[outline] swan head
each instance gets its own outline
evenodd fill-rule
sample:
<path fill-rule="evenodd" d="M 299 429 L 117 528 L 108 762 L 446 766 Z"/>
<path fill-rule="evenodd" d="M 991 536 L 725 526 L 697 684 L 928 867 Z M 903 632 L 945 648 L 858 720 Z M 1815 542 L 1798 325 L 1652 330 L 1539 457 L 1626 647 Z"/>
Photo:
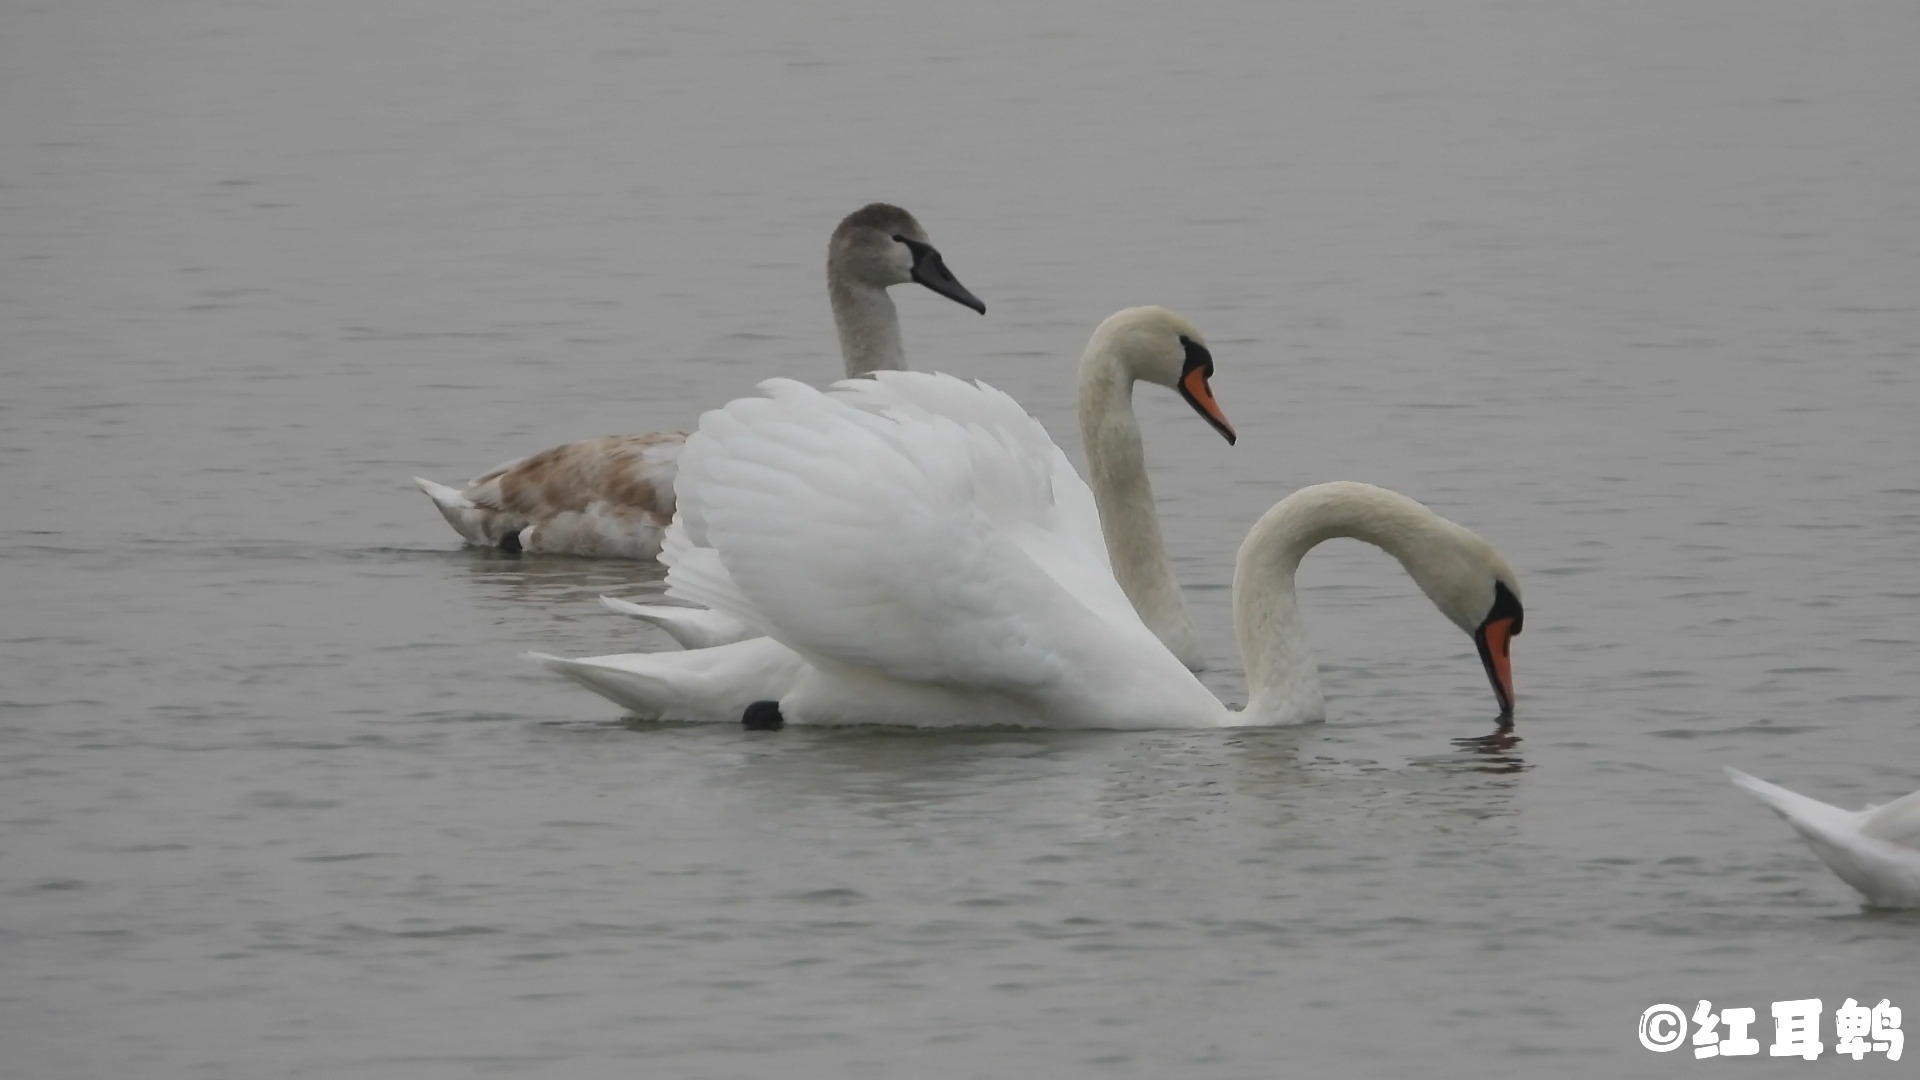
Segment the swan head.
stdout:
<path fill-rule="evenodd" d="M 1523 629 L 1524 613 L 1517 576 L 1493 546 L 1469 530 L 1436 515 L 1432 519 L 1442 535 L 1422 539 L 1401 551 L 1402 560 L 1412 577 L 1445 616 L 1472 637 L 1504 718 L 1513 715 L 1515 696 L 1510 652 L 1512 640 Z"/>
<path fill-rule="evenodd" d="M 904 209 L 886 203 L 873 203 L 845 217 L 833 233 L 829 249 L 829 265 L 832 277 L 856 281 L 876 289 L 913 282 L 984 315 L 985 305 L 955 278 L 917 220 Z"/>
<path fill-rule="evenodd" d="M 1237 435 L 1214 396 L 1209 383 L 1214 371 L 1214 359 L 1199 329 L 1188 319 L 1164 307 L 1144 306 L 1122 310 L 1107 318 L 1095 331 L 1083 363 L 1100 358 L 1119 363 L 1134 380 L 1158 384 L 1174 390 L 1232 445 Z"/>

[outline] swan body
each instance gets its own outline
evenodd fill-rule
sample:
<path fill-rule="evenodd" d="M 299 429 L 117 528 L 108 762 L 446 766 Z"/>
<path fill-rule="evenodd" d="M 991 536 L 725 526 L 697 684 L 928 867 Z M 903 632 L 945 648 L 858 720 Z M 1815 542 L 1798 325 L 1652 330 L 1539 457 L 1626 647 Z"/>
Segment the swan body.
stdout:
<path fill-rule="evenodd" d="M 1211 393 L 1212 357 L 1194 338 L 1182 347 L 1177 366 L 1161 362 L 1154 351 L 1130 348 L 1126 339 L 1138 320 L 1110 319 L 1093 335 L 1079 368 L 1079 426 L 1093 477 L 1094 502 L 1106 551 L 1119 583 L 1143 621 L 1190 671 L 1205 670 L 1205 661 L 1193 623 L 1166 550 L 1145 465 L 1144 446 L 1131 398 L 1134 386 L 1142 381 L 1172 387 L 1231 443 L 1238 438 Z M 967 422 L 1045 435 L 1043 430 L 1006 395 L 979 393 L 970 388 L 957 391 L 944 382 L 886 381 L 884 392 L 866 386 L 858 397 L 869 410 L 895 405 L 924 409 Z M 753 637 L 756 631 L 721 614 L 674 606 L 634 604 L 602 597 L 605 607 L 660 627 L 687 649 L 722 644 Z M 1044 449 L 1034 440 L 1036 453 L 1058 454 L 1048 438 Z"/>
<path fill-rule="evenodd" d="M 469 545 L 539 553 L 638 559 L 654 559 L 675 510 L 674 485 L 684 431 L 600 438 L 565 444 L 498 466 L 458 490 L 415 476 L 414 482 Z M 916 219 L 898 207 L 876 202 L 848 216 L 837 227 L 828 246 L 829 295 L 848 377 L 907 367 L 897 311 L 887 291 L 893 285 L 914 282 L 984 314 L 985 306 L 954 277 Z"/>
<path fill-rule="evenodd" d="M 1104 536 L 1142 508 L 1108 514 L 1038 423 L 998 390 L 945 376 L 890 372 L 871 382 L 844 382 L 827 394 L 784 379 L 762 383 L 763 397 L 741 399 L 705 415 L 683 461 L 680 513 L 666 538 L 669 595 L 729 615 L 792 653 L 779 657 L 777 714 L 784 722 L 1135 728 L 1195 728 L 1296 723 L 1324 718 L 1324 707 L 1294 600 L 1293 571 L 1309 548 L 1338 534 L 1368 540 L 1395 555 L 1440 609 L 1476 639 L 1504 712 L 1513 704 L 1508 646 L 1521 621 L 1517 583 L 1502 559 L 1480 538 L 1406 497 L 1364 484 L 1325 484 L 1289 495 L 1259 520 L 1240 550 L 1235 573 L 1236 628 L 1248 666 L 1252 702 L 1240 713 L 1221 705 L 1142 618 L 1118 577 Z M 1209 420 L 1211 357 L 1193 324 L 1163 308 L 1124 310 L 1103 324 L 1090 347 L 1129 353 L 1130 363 L 1188 387 Z M 669 681 L 694 652 L 623 658 L 620 703 L 641 715 L 669 715 L 675 696 L 640 680 Z M 613 676 L 571 662 L 535 657 L 563 675 L 602 693 Z"/>
<path fill-rule="evenodd" d="M 1827 867 L 1876 906 L 1892 908 L 1920 908 L 1920 791 L 1881 805 L 1850 811 L 1815 800 L 1759 779 L 1731 767 L 1725 769 L 1730 780 L 1782 816 Z"/>
<path fill-rule="evenodd" d="M 457 490 L 420 477 L 412 479 L 468 544 L 514 551 L 637 559 L 654 558 L 675 509 L 674 480 L 685 433 L 669 432 L 592 439 L 561 445 L 523 459 L 507 462 L 472 480 L 466 490 Z"/>

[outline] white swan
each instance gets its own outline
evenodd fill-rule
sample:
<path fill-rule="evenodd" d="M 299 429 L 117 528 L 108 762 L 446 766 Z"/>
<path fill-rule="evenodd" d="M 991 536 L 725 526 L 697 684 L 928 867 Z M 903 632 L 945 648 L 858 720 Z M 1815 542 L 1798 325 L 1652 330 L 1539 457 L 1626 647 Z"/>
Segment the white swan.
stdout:
<path fill-rule="evenodd" d="M 1729 767 L 1724 768 L 1731 781 L 1775 810 L 1800 834 L 1824 864 L 1876 906 L 1895 908 L 1920 907 L 1920 790 L 1883 805 L 1852 812 L 1801 795 Z"/>
<path fill-rule="evenodd" d="M 704 416 L 688 447 L 679 515 L 666 541 L 669 593 L 739 619 L 770 636 L 704 651 L 586 659 L 532 658 L 646 717 L 779 723 L 1000 724 L 1065 727 L 1188 728 L 1288 724 L 1324 718 L 1324 704 L 1294 596 L 1294 570 L 1309 549 L 1334 536 L 1355 536 L 1393 553 L 1442 612 L 1474 638 L 1503 714 L 1513 709 L 1510 643 L 1523 619 L 1516 577 L 1488 543 L 1408 498 L 1370 485 L 1337 482 L 1301 490 L 1278 503 L 1257 522 L 1239 551 L 1234 582 L 1235 620 L 1252 700 L 1241 713 L 1223 706 L 1145 625 L 1112 570 L 1091 493 L 1041 427 L 999 391 L 943 376 L 900 373 L 873 384 L 842 383 L 828 394 L 782 379 L 762 384 L 767 397 L 741 399 Z M 1124 352 L 1137 371 L 1212 368 L 1198 329 L 1165 308 L 1124 310 L 1101 325 L 1089 347 Z M 752 702 L 714 678 L 745 680 L 748 667 L 764 677 Z"/>
<path fill-rule="evenodd" d="M 592 439 L 566 444 L 503 464 L 473 480 L 463 492 L 416 476 L 414 481 L 468 544 L 515 551 L 640 559 L 653 559 L 675 508 L 674 480 L 685 432 L 666 432 Z M 833 232 L 828 253 L 829 295 L 848 377 L 907 367 L 898 316 L 887 288 L 913 281 L 983 314 L 985 305 L 957 281 L 914 217 L 896 206 L 875 202 L 846 217 Z"/>
<path fill-rule="evenodd" d="M 1237 436 L 1211 393 L 1212 355 L 1196 338 L 1184 338 L 1178 363 L 1150 348 L 1136 348 L 1127 338 L 1147 322 L 1124 311 L 1097 328 L 1079 367 L 1078 420 L 1105 546 L 1117 579 L 1143 621 L 1190 670 L 1205 670 L 1198 636 L 1167 553 L 1144 460 L 1144 446 L 1131 399 L 1135 385 L 1141 381 L 1173 388 L 1231 444 Z M 685 606 L 645 605 L 602 596 L 602 603 L 610 610 L 657 625 L 687 649 L 709 647 L 757 637 L 757 632 L 722 614 Z M 980 418 L 995 424 L 1032 425 L 1031 419 L 1008 399 L 1012 412 L 988 413 Z M 938 397 L 922 404 L 933 409 L 979 408 L 965 393 L 958 398 Z"/>

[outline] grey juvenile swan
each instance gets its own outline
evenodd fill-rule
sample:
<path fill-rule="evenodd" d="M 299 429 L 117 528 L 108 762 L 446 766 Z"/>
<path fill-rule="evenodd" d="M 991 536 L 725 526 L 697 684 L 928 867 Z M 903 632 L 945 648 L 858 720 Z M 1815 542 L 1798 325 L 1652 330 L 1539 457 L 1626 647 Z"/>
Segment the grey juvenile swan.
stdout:
<path fill-rule="evenodd" d="M 674 512 L 677 463 L 687 433 L 674 431 L 598 438 L 565 444 L 495 467 L 460 491 L 416 476 L 414 481 L 468 544 L 512 551 L 635 559 L 654 559 Z M 907 367 L 897 310 L 886 290 L 893 285 L 914 282 L 983 314 L 986 306 L 956 279 L 920 224 L 905 209 L 875 202 L 845 217 L 832 234 L 827 259 L 828 291 L 848 377 Z"/>

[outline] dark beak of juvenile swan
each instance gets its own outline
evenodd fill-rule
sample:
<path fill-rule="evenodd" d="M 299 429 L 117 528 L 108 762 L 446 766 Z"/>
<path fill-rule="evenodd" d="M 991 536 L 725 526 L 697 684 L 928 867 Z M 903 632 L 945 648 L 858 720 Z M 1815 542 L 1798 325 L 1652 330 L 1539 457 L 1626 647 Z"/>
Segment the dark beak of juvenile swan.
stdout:
<path fill-rule="evenodd" d="M 1185 351 L 1185 361 L 1177 386 L 1179 394 L 1232 445 L 1237 441 L 1237 434 L 1213 396 L 1209 381 L 1214 371 L 1214 362 L 1208 348 L 1182 335 L 1180 339 Z"/>
<path fill-rule="evenodd" d="M 987 311 L 985 304 L 960 283 L 945 264 L 942 255 L 931 245 L 896 234 L 893 239 L 907 246 L 913 256 L 912 279 L 934 292 L 983 314 Z"/>
<path fill-rule="evenodd" d="M 1473 636 L 1493 688 L 1503 719 L 1512 718 L 1515 698 L 1510 654 L 1511 639 L 1522 631 L 1524 613 L 1518 599 L 1504 583 L 1496 583 L 1494 606 Z"/>

